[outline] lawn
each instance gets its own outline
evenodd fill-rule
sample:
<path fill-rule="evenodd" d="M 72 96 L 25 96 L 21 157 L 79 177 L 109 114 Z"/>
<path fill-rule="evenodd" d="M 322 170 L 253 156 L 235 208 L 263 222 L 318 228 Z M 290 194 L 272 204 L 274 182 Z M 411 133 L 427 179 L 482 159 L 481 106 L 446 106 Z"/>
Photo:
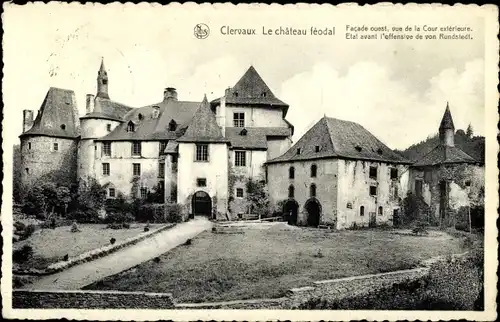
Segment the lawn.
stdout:
<path fill-rule="evenodd" d="M 444 233 L 434 232 L 428 236 L 412 236 L 397 234 L 390 230 L 330 231 L 305 228 L 297 228 L 280 223 L 268 229 L 245 229 L 242 234 L 224 234 L 205 232 L 193 239 L 191 245 L 183 245 L 161 256 L 159 261 L 149 261 L 134 268 L 85 287 L 85 289 L 160 292 L 171 292 L 178 302 L 193 302 L 216 301 L 256 298 L 274 298 L 283 296 L 288 289 L 303 286 L 310 286 L 313 281 L 351 276 L 384 272 L 415 267 L 422 260 L 441 255 L 461 252 L 460 240 Z"/>
<path fill-rule="evenodd" d="M 101 224 L 80 224 L 78 227 L 80 232 L 71 233 L 71 226 L 64 226 L 53 229 L 40 229 L 27 239 L 14 244 L 15 249 L 20 248 L 28 243 L 33 249 L 33 258 L 19 266 L 25 268 L 33 268 L 42 269 L 55 262 L 63 260 L 63 258 L 67 253 L 70 258 L 76 256 L 91 250 L 105 246 L 110 244 L 110 239 L 115 238 L 117 244 L 127 239 L 143 233 L 145 224 L 132 224 L 130 229 L 118 229 L 118 230 L 106 228 L 107 225 Z M 150 225 L 151 230 L 156 229 L 162 225 Z"/>

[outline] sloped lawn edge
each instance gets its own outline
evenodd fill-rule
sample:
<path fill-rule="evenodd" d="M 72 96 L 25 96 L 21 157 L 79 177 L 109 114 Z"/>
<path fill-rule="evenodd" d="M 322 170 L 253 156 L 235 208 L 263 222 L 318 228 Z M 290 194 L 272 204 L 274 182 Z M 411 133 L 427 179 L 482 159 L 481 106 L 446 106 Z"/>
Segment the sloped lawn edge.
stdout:
<path fill-rule="evenodd" d="M 127 239 L 120 243 L 105 246 L 91 250 L 72 258 L 54 263 L 50 265 L 45 269 L 19 269 L 13 268 L 12 273 L 16 275 L 30 275 L 39 276 L 50 275 L 62 271 L 71 267 L 85 262 L 89 262 L 112 253 L 122 248 L 134 245 L 143 240 L 171 228 L 175 226 L 175 224 L 166 224 L 166 225 L 151 231 L 142 233 L 136 236 Z"/>

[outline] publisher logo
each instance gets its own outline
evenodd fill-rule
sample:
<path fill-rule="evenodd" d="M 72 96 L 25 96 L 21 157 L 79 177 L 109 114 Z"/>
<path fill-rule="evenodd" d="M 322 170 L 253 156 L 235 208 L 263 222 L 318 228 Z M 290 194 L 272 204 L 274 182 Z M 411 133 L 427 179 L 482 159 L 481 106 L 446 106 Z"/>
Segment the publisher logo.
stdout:
<path fill-rule="evenodd" d="M 200 39 L 204 39 L 208 37 L 210 33 L 210 29 L 209 28 L 206 24 L 202 23 L 198 23 L 194 28 L 194 34 L 196 38 Z"/>

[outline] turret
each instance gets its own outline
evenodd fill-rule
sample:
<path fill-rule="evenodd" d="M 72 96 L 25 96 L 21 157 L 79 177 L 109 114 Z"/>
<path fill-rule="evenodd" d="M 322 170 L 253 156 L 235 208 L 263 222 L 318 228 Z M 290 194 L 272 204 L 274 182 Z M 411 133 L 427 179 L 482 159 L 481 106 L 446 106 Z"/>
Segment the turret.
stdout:
<path fill-rule="evenodd" d="M 454 146 L 454 135 L 455 129 L 452 118 L 448 103 L 447 104 L 446 109 L 439 127 L 439 134 L 440 144 L 446 146 Z"/>
<path fill-rule="evenodd" d="M 108 88 L 108 76 L 105 68 L 103 59 L 102 59 L 100 68 L 98 72 L 97 81 L 97 97 L 108 99 L 109 99 Z"/>
<path fill-rule="evenodd" d="M 23 133 L 30 129 L 32 127 L 34 119 L 34 112 L 31 110 L 23 110 L 23 130 L 22 128 Z"/>

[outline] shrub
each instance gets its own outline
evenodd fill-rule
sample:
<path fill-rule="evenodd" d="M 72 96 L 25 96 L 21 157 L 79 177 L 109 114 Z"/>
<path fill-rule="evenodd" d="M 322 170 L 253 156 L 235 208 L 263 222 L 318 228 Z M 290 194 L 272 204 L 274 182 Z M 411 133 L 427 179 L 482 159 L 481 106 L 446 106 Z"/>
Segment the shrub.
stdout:
<path fill-rule="evenodd" d="M 122 224 L 122 227 L 126 229 L 130 229 L 130 223 L 126 222 Z"/>
<path fill-rule="evenodd" d="M 72 227 L 71 225 L 71 230 L 69 230 L 73 233 L 78 232 L 80 232 L 80 231 L 76 222 L 73 222 Z"/>
<path fill-rule="evenodd" d="M 36 226 L 32 224 L 31 224 L 27 226 L 26 227 L 22 232 L 20 238 L 20 240 L 24 240 L 28 238 L 35 232 L 36 228 Z"/>
<path fill-rule="evenodd" d="M 151 229 L 149 227 L 144 227 L 144 232 L 147 232 Z"/>
<path fill-rule="evenodd" d="M 115 238 L 111 238 L 110 241 L 111 244 L 113 245 L 116 241 L 116 239 Z"/>
<path fill-rule="evenodd" d="M 19 221 L 15 221 L 13 225 L 16 231 L 23 231 L 26 227 L 27 226 L 23 223 Z"/>
<path fill-rule="evenodd" d="M 61 219 L 53 217 L 55 221 L 49 220 L 44 221 L 40 226 L 41 228 L 48 229 L 48 228 L 53 229 L 59 227 L 72 225 L 73 221 L 74 220 L 65 219 Z"/>
<path fill-rule="evenodd" d="M 78 209 L 76 210 L 71 212 L 67 215 L 67 219 L 74 221 L 78 223 L 97 223 L 100 221 L 99 217 L 98 212 L 97 210 L 89 209 Z"/>
<path fill-rule="evenodd" d="M 139 206 L 139 209 L 135 216 L 136 220 L 140 222 L 154 222 L 158 223 L 161 222 L 165 222 L 165 206 L 162 204 L 143 204 Z"/>
<path fill-rule="evenodd" d="M 179 223 L 183 221 L 182 210 L 182 206 L 176 203 L 165 204 L 165 208 L 166 218 L 167 222 L 175 223 Z"/>
<path fill-rule="evenodd" d="M 108 215 L 105 220 L 106 223 L 120 223 L 118 224 L 128 223 L 134 221 L 134 217 L 131 213 L 115 212 L 110 212 L 112 213 L 108 213 Z"/>
<path fill-rule="evenodd" d="M 27 261 L 33 257 L 33 248 L 29 245 L 25 245 L 19 249 L 13 251 L 13 261 L 17 263 L 22 263 Z"/>

